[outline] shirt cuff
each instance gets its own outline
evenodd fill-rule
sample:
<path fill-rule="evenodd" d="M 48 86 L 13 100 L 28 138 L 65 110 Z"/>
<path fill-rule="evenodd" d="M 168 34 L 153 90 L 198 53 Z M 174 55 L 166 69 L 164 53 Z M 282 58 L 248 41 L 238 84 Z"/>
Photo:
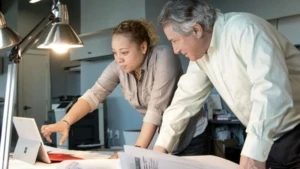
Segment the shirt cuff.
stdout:
<path fill-rule="evenodd" d="M 241 154 L 242 155 L 250 158 L 261 162 L 265 162 L 267 159 L 272 146 L 273 145 L 273 141 L 262 140 L 253 135 L 249 134 L 248 134 L 243 147 Z"/>
<path fill-rule="evenodd" d="M 159 134 L 159 135 L 156 141 L 155 146 L 160 146 L 164 148 L 165 148 L 168 153 L 172 153 L 176 144 L 177 144 L 179 138 L 174 136 L 175 135 L 169 134 L 168 133 L 170 132 L 165 132 L 164 134 Z M 170 133 L 174 132 L 173 131 L 171 132 Z"/>
<path fill-rule="evenodd" d="M 148 108 L 148 109 L 143 119 L 144 122 L 147 122 L 158 126 L 161 125 L 162 117 L 163 116 L 159 113 L 155 111 Z"/>
<path fill-rule="evenodd" d="M 96 109 L 98 104 L 96 102 L 97 99 L 89 90 L 83 94 L 79 99 L 83 99 L 87 101 L 89 104 L 92 110 L 90 111 L 92 112 Z"/>

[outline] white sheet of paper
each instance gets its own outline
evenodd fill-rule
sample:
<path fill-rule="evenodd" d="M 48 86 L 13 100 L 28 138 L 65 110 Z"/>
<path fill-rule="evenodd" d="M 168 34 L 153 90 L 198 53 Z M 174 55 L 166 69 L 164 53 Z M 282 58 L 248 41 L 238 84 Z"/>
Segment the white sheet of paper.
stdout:
<path fill-rule="evenodd" d="M 64 161 L 58 164 L 56 168 L 57 169 L 121 169 L 120 160 L 118 159 L 91 159 L 89 160 L 74 160 Z"/>
<path fill-rule="evenodd" d="M 178 169 L 229 169 L 227 168 L 234 169 L 238 169 L 239 165 L 229 161 L 218 157 L 212 156 L 208 156 L 186 157 L 186 158 L 165 154 L 157 152 L 150 150 L 143 149 L 131 146 L 124 146 L 125 153 L 119 153 L 120 161 L 121 161 L 122 169 L 163 169 L 167 168 Z"/>

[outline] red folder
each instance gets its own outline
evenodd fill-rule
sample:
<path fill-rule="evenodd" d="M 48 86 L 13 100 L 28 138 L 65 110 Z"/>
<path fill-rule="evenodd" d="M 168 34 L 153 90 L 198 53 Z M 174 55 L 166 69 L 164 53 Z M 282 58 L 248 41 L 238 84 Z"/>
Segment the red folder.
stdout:
<path fill-rule="evenodd" d="M 82 160 L 82 158 L 76 157 L 69 154 L 59 153 L 48 153 L 49 158 L 51 161 L 52 162 L 61 162 L 65 160 Z"/>

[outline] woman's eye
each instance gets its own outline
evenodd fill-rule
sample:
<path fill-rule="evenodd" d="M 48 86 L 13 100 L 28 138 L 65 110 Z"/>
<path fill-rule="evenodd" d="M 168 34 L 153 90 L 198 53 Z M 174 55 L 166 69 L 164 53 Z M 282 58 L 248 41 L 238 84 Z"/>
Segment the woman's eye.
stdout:
<path fill-rule="evenodd" d="M 123 55 L 127 55 L 129 53 L 127 52 L 122 52 Z"/>

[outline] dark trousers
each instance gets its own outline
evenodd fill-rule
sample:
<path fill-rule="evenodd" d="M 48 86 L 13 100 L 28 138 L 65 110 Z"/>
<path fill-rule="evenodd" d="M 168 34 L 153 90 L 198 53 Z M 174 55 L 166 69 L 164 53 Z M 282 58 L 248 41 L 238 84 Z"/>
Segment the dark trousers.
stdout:
<path fill-rule="evenodd" d="M 274 142 L 270 151 L 269 157 L 268 158 L 266 162 L 266 169 L 300 169 L 300 124 L 298 124 L 294 129 L 290 131 Z"/>
<path fill-rule="evenodd" d="M 205 131 L 201 134 L 193 138 L 188 146 L 182 151 L 178 153 L 172 155 L 182 156 L 186 156 L 203 155 L 208 155 L 209 153 L 209 136 L 208 127 L 206 127 Z"/>

